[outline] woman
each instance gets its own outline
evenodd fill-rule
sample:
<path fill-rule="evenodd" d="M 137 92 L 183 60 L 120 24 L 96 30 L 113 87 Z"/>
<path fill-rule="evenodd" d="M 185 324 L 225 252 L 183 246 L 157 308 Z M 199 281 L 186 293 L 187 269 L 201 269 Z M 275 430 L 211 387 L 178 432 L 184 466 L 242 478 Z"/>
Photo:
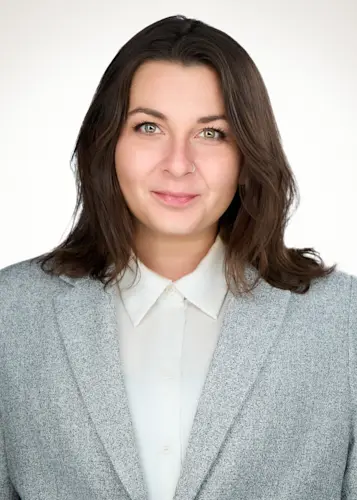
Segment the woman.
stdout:
<path fill-rule="evenodd" d="M 247 52 L 228 35 L 199 21 L 175 15 L 148 26 L 123 46 L 105 72 L 83 122 L 75 148 L 79 217 L 66 240 L 48 254 L 4 268 L 1 272 L 0 357 L 0 402 L 2 439 L 0 453 L 0 498 L 87 500 L 114 499 L 190 500 L 267 499 L 332 500 L 357 498 L 356 408 L 357 396 L 357 278 L 332 267 L 325 267 L 315 250 L 286 248 L 283 235 L 297 188 L 279 138 L 269 98 L 261 76 Z"/>

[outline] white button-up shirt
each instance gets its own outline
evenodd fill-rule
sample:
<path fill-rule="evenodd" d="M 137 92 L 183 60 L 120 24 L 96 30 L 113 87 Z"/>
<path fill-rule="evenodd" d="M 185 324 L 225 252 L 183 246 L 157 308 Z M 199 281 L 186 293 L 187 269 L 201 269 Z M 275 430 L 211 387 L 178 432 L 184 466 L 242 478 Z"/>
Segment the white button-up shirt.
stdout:
<path fill-rule="evenodd" d="M 128 288 L 136 276 L 128 267 L 120 283 L 117 304 L 120 353 L 126 389 L 140 457 L 150 500 L 172 500 L 174 495 L 198 402 L 220 331 L 227 289 L 224 273 L 224 244 L 219 237 L 194 271 L 174 282 L 152 271 L 139 261 L 139 272 L 134 287 Z"/>

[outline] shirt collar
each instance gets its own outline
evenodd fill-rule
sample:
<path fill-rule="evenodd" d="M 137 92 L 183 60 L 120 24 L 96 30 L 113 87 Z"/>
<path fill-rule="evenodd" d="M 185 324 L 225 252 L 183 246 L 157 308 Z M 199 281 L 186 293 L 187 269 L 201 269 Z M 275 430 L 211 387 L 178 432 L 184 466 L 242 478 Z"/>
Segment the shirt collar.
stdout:
<path fill-rule="evenodd" d="M 173 283 L 175 287 L 186 299 L 212 318 L 217 319 L 227 291 L 227 287 L 224 270 L 225 247 L 219 235 L 206 255 L 193 272 L 173 282 L 149 269 L 138 258 L 138 273 L 135 280 L 134 268 L 128 266 L 118 284 L 124 306 L 134 326 L 138 325 L 168 286 Z"/>

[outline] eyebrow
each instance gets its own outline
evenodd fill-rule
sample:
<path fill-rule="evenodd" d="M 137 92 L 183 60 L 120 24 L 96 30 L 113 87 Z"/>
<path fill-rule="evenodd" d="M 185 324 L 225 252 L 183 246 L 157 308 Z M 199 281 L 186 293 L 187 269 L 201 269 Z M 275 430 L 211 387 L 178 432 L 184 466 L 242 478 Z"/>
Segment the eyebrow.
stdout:
<path fill-rule="evenodd" d="M 136 108 L 132 110 L 128 113 L 128 117 L 134 114 L 139 113 L 143 113 L 168 122 L 168 118 L 162 113 L 154 109 L 145 107 L 136 107 Z M 208 123 L 212 121 L 219 120 L 224 120 L 228 121 L 226 116 L 223 114 L 217 114 L 213 115 L 209 115 L 201 117 L 197 120 L 197 123 Z"/>

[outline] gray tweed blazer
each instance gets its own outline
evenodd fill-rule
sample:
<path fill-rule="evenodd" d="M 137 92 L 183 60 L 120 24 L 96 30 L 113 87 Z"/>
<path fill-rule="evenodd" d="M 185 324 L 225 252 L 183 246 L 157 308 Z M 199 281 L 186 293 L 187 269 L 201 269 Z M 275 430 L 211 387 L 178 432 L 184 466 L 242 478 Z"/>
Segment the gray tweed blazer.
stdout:
<path fill-rule="evenodd" d="M 252 297 L 230 297 L 219 339 L 199 402 L 174 500 L 357 500 L 357 277 L 337 270 L 329 277 L 314 281 L 309 292 L 303 295 L 275 288 L 262 279 Z M 28 260 L 0 269 L 0 500 L 147 500 L 148 496 L 135 443 L 132 421 L 127 402 L 120 362 L 113 288 L 104 289 L 100 282 L 87 278 L 51 277 L 42 272 L 38 266 Z M 257 272 L 247 267 L 248 279 Z"/>

